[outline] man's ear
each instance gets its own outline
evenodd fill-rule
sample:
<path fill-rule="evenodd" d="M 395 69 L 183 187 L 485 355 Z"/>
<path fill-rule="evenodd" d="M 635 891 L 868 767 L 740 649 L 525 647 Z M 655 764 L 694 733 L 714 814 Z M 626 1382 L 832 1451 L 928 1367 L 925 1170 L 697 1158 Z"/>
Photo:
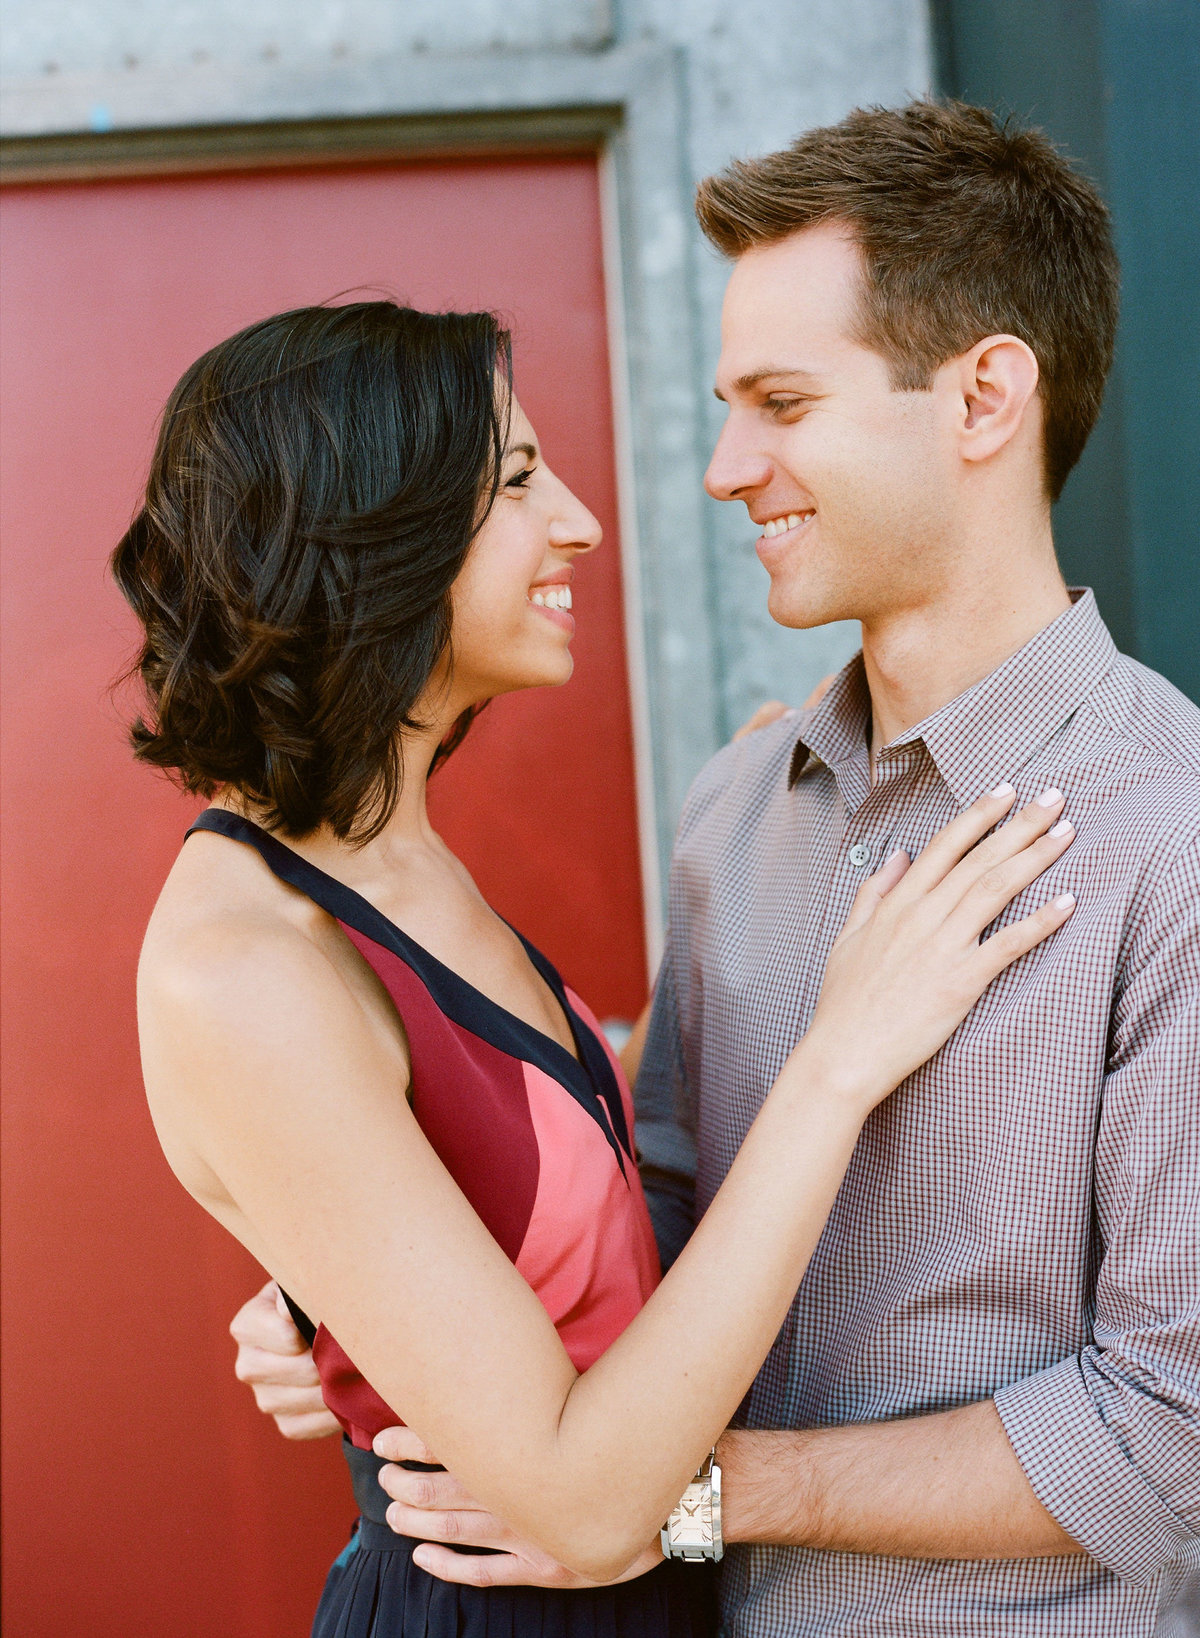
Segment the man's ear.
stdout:
<path fill-rule="evenodd" d="M 957 391 L 960 396 L 959 445 L 963 459 L 973 462 L 985 461 L 1011 442 L 1027 421 L 1027 414 L 1038 387 L 1039 369 L 1035 355 L 1026 343 L 1012 335 L 996 335 L 985 338 L 949 366 L 957 372 Z"/>

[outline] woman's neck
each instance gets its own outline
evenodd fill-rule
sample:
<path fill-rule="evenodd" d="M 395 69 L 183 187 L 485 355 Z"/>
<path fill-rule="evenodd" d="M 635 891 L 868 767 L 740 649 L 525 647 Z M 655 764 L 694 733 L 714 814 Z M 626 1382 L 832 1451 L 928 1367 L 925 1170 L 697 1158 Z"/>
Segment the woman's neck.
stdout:
<path fill-rule="evenodd" d="M 404 731 L 400 744 L 400 790 L 395 806 L 382 830 L 360 847 L 339 838 L 327 823 L 300 837 L 280 832 L 280 839 L 311 862 L 359 891 L 364 883 L 386 881 L 416 854 L 444 853 L 444 846 L 431 824 L 427 808 L 427 788 L 430 769 L 438 748 L 454 723 L 444 712 L 433 713 L 428 729 Z M 215 798 L 215 804 L 245 815 L 257 823 L 262 823 L 261 808 L 240 798 L 236 792 L 227 791 Z"/>

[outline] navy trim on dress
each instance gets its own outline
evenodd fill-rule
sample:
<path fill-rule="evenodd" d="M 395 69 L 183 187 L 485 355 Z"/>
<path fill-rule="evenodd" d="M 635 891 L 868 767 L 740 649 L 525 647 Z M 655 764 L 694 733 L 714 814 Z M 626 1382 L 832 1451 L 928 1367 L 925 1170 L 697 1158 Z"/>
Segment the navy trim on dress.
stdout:
<path fill-rule="evenodd" d="M 616 1081 L 603 1046 L 569 1003 L 561 977 L 551 963 L 520 934 L 516 933 L 536 971 L 542 976 L 561 1007 L 580 1054 L 578 1062 L 560 1043 L 501 1006 L 422 947 L 359 893 L 311 863 L 254 822 L 223 808 L 207 808 L 188 829 L 185 838 L 198 830 L 211 831 L 253 847 L 276 876 L 303 893 L 338 920 L 398 956 L 411 968 L 450 1020 L 510 1056 L 542 1070 L 565 1089 L 601 1127 L 627 1181 L 625 1159 L 633 1160 L 632 1146 Z"/>

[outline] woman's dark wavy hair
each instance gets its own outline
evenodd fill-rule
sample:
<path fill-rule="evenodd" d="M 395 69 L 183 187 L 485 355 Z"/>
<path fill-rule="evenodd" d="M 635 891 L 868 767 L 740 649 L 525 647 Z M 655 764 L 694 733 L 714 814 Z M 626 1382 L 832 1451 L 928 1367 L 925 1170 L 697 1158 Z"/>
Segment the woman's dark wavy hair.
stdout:
<path fill-rule="evenodd" d="M 187 791 L 209 796 L 226 784 L 250 800 L 268 826 L 301 836 L 326 822 L 340 838 L 360 845 L 379 833 L 395 809 L 401 786 L 400 734 L 420 726 L 414 710 L 451 638 L 450 589 L 495 498 L 510 405 L 511 339 L 490 313 L 422 313 L 382 300 L 293 310 L 253 325 L 209 351 L 186 372 L 166 406 L 142 508 L 112 555 L 112 573 L 145 629 L 144 646 L 131 668 L 144 682 L 154 720 L 136 719 L 129 733 L 136 757 L 170 772 Z M 469 725 L 469 713 L 439 750 L 436 762 L 454 748 Z"/>

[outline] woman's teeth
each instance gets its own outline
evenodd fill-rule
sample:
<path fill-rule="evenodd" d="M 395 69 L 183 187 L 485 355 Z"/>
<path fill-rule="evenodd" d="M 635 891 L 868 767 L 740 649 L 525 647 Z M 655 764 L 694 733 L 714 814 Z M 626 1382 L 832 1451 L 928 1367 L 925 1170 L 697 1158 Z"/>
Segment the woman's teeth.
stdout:
<path fill-rule="evenodd" d="M 572 607 L 572 597 L 571 588 L 567 585 L 557 585 L 534 590 L 527 599 L 537 606 L 569 611 Z"/>
<path fill-rule="evenodd" d="M 779 518 L 768 521 L 763 527 L 763 534 L 768 538 L 773 538 L 799 526 L 815 515 L 815 509 L 811 509 L 799 514 L 792 513 Z"/>

